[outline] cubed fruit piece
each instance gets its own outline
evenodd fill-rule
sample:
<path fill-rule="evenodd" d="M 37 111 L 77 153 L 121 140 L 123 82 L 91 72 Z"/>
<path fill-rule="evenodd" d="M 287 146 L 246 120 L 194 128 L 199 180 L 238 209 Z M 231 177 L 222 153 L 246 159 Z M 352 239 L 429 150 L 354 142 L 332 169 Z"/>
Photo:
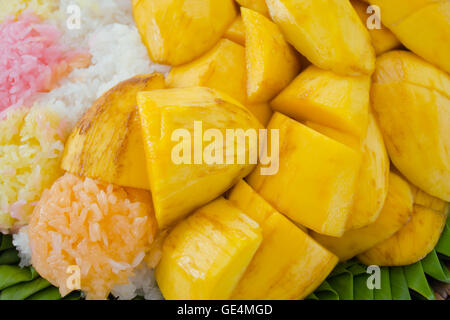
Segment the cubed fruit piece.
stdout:
<path fill-rule="evenodd" d="M 262 125 L 246 108 L 230 97 L 212 89 L 201 87 L 193 87 L 150 91 L 152 92 L 140 92 L 137 97 L 143 132 L 149 178 L 157 220 L 160 227 L 164 228 L 222 194 L 237 181 L 251 172 L 255 165 L 258 152 L 249 139 L 242 140 L 238 136 L 240 131 L 251 137 L 253 132 L 256 138 Z M 234 129 L 234 139 L 228 139 L 226 132 Z M 246 157 L 241 162 L 241 155 Z"/>
<path fill-rule="evenodd" d="M 66 143 L 62 163 L 63 169 L 79 176 L 84 176 L 123 186 L 145 189 L 149 189 L 145 157 L 144 144 L 142 139 L 141 128 L 138 111 L 136 105 L 136 92 L 165 88 L 164 75 L 158 74 L 137 76 L 120 83 L 101 96 L 77 123 Z"/>
<path fill-rule="evenodd" d="M 365 74 L 370 75 L 373 71 L 375 64 L 375 53 L 371 44 L 371 40 L 368 32 L 349 2 L 340 0 L 266 0 L 272 19 L 279 25 L 287 40 L 302 54 L 315 65 L 323 69 L 330 70 L 343 75 L 358 75 Z"/>
<path fill-rule="evenodd" d="M 321 235 L 313 232 L 311 236 L 317 241 L 339 257 L 341 261 L 345 261 L 357 255 L 366 251 L 374 246 L 390 237 L 404 226 L 408 222 L 411 217 L 413 209 L 413 194 L 411 188 L 408 183 L 399 176 L 390 172 L 389 179 L 389 191 L 385 203 L 377 220 L 373 223 L 365 227 L 345 232 L 343 236 L 339 238 Z"/>
<path fill-rule="evenodd" d="M 370 0 L 371 3 L 380 6 L 382 20 L 386 25 L 408 49 L 447 72 L 450 72 L 450 2 L 446 0 L 403 0 L 399 1 L 383 0 Z"/>
<path fill-rule="evenodd" d="M 249 185 L 278 210 L 296 222 L 317 232 L 335 236 L 340 236 L 344 233 L 347 220 L 352 208 L 356 182 L 361 163 L 361 153 L 352 149 L 311 129 L 304 125 L 277 112 L 273 116 L 268 126 L 268 140 L 267 149 L 269 154 L 278 150 L 272 150 L 272 140 L 275 136 L 271 129 L 277 129 L 279 134 L 279 171 L 271 175 L 263 175 L 260 169 L 265 167 L 260 163 L 257 168 L 248 178 Z"/>
<path fill-rule="evenodd" d="M 307 296 L 319 286 L 335 266 L 338 261 L 337 257 L 314 241 L 303 231 L 277 211 L 251 188 L 248 184 L 241 180 L 231 191 L 229 198 L 233 203 L 261 226 L 263 239 L 260 246 L 233 293 L 231 299 L 249 299 L 253 300 L 270 299 L 301 299 Z"/>
<path fill-rule="evenodd" d="M 242 6 L 251 9 L 260 13 L 268 17 L 269 17 L 269 13 L 265 0 L 235 0 Z"/>
<path fill-rule="evenodd" d="M 371 41 L 377 55 L 379 55 L 383 53 L 400 47 L 401 43 L 393 33 L 383 25 L 381 25 L 381 29 L 368 29 L 369 33 L 371 37 Z M 367 24 L 368 19 L 375 13 L 367 13 L 367 11 L 369 4 L 359 0 L 351 0 L 351 4 L 359 16 L 364 25 L 368 25 Z"/>
<path fill-rule="evenodd" d="M 264 126 L 267 126 L 273 114 L 272 108 L 271 107 L 269 103 L 261 103 L 257 104 L 247 104 L 245 105 L 255 116 Z"/>
<path fill-rule="evenodd" d="M 248 74 L 247 75 L 247 92 L 248 98 L 250 103 L 265 102 L 270 100 L 289 84 L 293 78 L 297 75 L 300 69 L 300 61 L 298 56 L 294 49 L 285 41 L 283 36 L 277 25 L 262 15 L 251 9 L 241 8 L 241 11 L 246 34 L 246 58 Z"/>
<path fill-rule="evenodd" d="M 162 257 L 155 274 L 157 282 L 164 297 L 170 300 L 225 299 L 229 299 L 233 291 L 260 245 L 262 238 L 261 230 L 258 224 L 233 205 L 230 201 L 220 198 L 199 209 L 192 215 L 175 226 L 164 242 Z"/>
<path fill-rule="evenodd" d="M 440 210 L 434 210 L 433 207 L 426 207 L 418 203 L 414 203 L 412 216 L 409 222 L 388 239 L 378 244 L 362 254 L 358 255 L 359 260 L 368 265 L 391 266 L 400 266 L 412 264 L 424 258 L 436 246 L 446 222 L 450 205 L 421 191 L 421 203 L 433 203 L 439 206 Z"/>
<path fill-rule="evenodd" d="M 224 35 L 224 38 L 228 39 L 235 42 L 240 45 L 245 46 L 245 29 L 241 15 L 235 19 L 235 20 L 227 30 Z"/>
<path fill-rule="evenodd" d="M 247 99 L 246 84 L 246 74 L 245 51 L 244 47 L 227 39 L 222 39 L 214 48 L 198 59 L 182 66 L 172 68 L 166 80 L 168 86 L 174 88 L 200 86 L 209 87 L 223 92 L 233 97 L 242 103 L 245 103 Z"/>
<path fill-rule="evenodd" d="M 133 0 L 133 16 L 142 39 L 148 50 L 150 57 L 154 62 L 171 65 L 180 65 L 192 61 L 213 47 L 215 43 L 219 40 L 235 18 L 237 11 L 233 0 Z"/>
<path fill-rule="evenodd" d="M 426 192 L 445 201 L 450 201 L 450 76 L 411 53 L 403 51 L 391 51 L 379 57 L 371 91 L 372 105 L 382 132 L 390 158 L 394 164 L 407 179 Z"/>
<path fill-rule="evenodd" d="M 329 71 L 323 70 L 311 65 L 304 71 L 285 89 L 271 102 L 273 110 L 283 113 L 299 121 L 304 120 L 310 120 L 317 123 L 335 128 L 354 135 L 362 139 L 366 132 L 368 123 L 369 102 L 370 88 L 370 76 L 364 76 L 355 77 L 345 76 L 341 76 Z"/>

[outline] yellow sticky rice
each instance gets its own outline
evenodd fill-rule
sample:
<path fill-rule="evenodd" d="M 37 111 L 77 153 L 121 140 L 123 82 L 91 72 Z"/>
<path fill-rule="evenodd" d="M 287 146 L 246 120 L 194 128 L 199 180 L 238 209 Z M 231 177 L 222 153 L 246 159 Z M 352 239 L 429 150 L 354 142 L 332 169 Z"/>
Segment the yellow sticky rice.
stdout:
<path fill-rule="evenodd" d="M 53 112 L 43 107 L 34 107 L 30 110 L 22 108 L 9 111 L 5 119 L 0 120 L 0 231 L 8 232 L 11 227 L 23 225 L 27 223 L 36 203 L 44 189 L 49 188 L 53 182 L 63 174 L 60 168 L 60 160 L 64 147 L 64 135 L 59 117 Z"/>
<path fill-rule="evenodd" d="M 49 17 L 53 11 L 57 9 L 59 1 L 57 0 L 2 0 L 0 3 L 0 23 L 8 17 L 16 17 L 25 10 L 28 9 L 35 14 L 45 19 Z"/>

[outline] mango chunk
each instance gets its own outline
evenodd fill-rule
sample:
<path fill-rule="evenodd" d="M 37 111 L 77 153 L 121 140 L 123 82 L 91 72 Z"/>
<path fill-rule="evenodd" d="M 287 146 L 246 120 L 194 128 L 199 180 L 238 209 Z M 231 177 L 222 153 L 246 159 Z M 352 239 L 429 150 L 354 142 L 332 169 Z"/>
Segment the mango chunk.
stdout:
<path fill-rule="evenodd" d="M 248 8 L 260 13 L 267 17 L 269 17 L 269 13 L 265 0 L 235 0 L 242 6 Z"/>
<path fill-rule="evenodd" d="M 288 41 L 302 54 L 315 65 L 323 69 L 329 70 L 344 75 L 359 75 L 364 74 L 369 75 L 373 72 L 375 64 L 375 53 L 367 30 L 352 7 L 349 1 L 335 0 L 266 0 L 271 17 L 279 26 Z"/>
<path fill-rule="evenodd" d="M 363 155 L 361 169 L 358 178 L 353 209 L 347 222 L 347 229 L 358 229 L 373 223 L 378 217 L 383 207 L 388 191 L 390 162 L 383 139 L 381 132 L 375 119 L 372 113 L 369 114 L 369 124 L 366 136 L 361 145 L 361 150 Z"/>
<path fill-rule="evenodd" d="M 140 92 L 137 97 L 143 132 L 148 172 L 157 221 L 160 228 L 166 227 L 222 194 L 236 182 L 251 172 L 255 165 L 249 160 L 257 157 L 257 148 L 251 148 L 249 138 L 242 142 L 238 137 L 224 142 L 227 129 L 241 129 L 245 132 L 249 129 L 255 129 L 257 134 L 262 125 L 246 108 L 230 97 L 212 89 L 201 87 L 192 87 Z M 208 129 L 212 129 L 213 137 L 203 138 L 204 134 Z M 238 161 L 241 155 L 245 156 L 245 161 Z"/>
<path fill-rule="evenodd" d="M 195 0 L 132 0 L 133 16 L 142 39 L 148 50 L 150 58 L 155 62 L 175 66 L 190 62 L 212 48 L 225 32 L 236 16 L 236 8 L 233 0 L 205 0 L 201 1 Z"/>
<path fill-rule="evenodd" d="M 361 163 L 361 153 L 323 135 L 294 120 L 276 112 L 269 123 L 268 130 L 279 129 L 279 169 L 277 173 L 272 175 L 261 175 L 261 163 L 248 179 L 249 184 L 267 201 L 279 211 L 298 223 L 319 233 L 335 236 L 340 236 L 344 233 L 347 219 L 352 209 L 356 183 Z M 269 132 L 267 146 L 269 155 L 271 152 L 271 135 Z"/>
<path fill-rule="evenodd" d="M 224 35 L 224 38 L 228 39 L 235 42 L 240 45 L 245 46 L 245 29 L 241 15 L 235 19 L 235 20 L 227 30 Z"/>
<path fill-rule="evenodd" d="M 373 107 L 384 138 L 389 155 L 396 168 L 412 183 L 431 195 L 450 202 L 450 76 L 411 53 L 403 51 L 393 51 L 380 56 L 377 62 L 377 68 L 373 78 L 373 84 L 371 94 Z"/>
<path fill-rule="evenodd" d="M 269 103 L 260 103 L 258 104 L 246 104 L 247 109 L 251 111 L 253 114 L 260 122 L 262 124 L 266 127 L 270 120 L 273 114 L 272 108 L 271 107 Z"/>
<path fill-rule="evenodd" d="M 450 2 L 445 0 L 403 0 L 399 1 L 383 0 L 371 0 L 370 3 L 380 6 L 382 20 L 405 46 L 412 51 L 426 60 L 434 64 L 443 70 L 450 73 L 450 6 Z"/>
<path fill-rule="evenodd" d="M 373 223 L 365 227 L 345 232 L 343 236 L 339 238 L 326 236 L 312 232 L 311 236 L 317 241 L 339 257 L 341 261 L 345 261 L 355 256 L 368 250 L 377 244 L 389 238 L 404 226 L 410 220 L 413 209 L 413 193 L 409 183 L 404 180 L 399 176 L 391 172 L 389 178 L 389 189 L 387 197 L 378 219 Z"/>
<path fill-rule="evenodd" d="M 174 300 L 223 299 L 229 299 L 233 291 L 253 257 L 262 240 L 261 229 L 258 224 L 234 206 L 227 200 L 220 198 L 199 209 L 192 215 L 175 226 L 164 242 L 161 260 L 155 271 L 156 280 L 165 299 Z"/>
<path fill-rule="evenodd" d="M 359 260 L 368 265 L 391 266 L 400 266 L 412 264 L 424 258 L 436 246 L 446 222 L 449 210 L 449 204 L 443 201 L 433 197 L 421 191 L 422 193 L 421 198 L 433 203 L 439 202 L 442 209 L 438 210 L 415 203 L 413 209 L 413 213 L 410 221 L 392 236 L 386 240 L 378 244 L 362 254 L 358 255 Z"/>
<path fill-rule="evenodd" d="M 65 170 L 79 176 L 84 176 L 123 186 L 144 189 L 149 189 L 145 157 L 144 144 L 142 139 L 139 115 L 136 105 L 136 94 L 140 91 L 149 91 L 155 89 L 161 89 L 165 87 L 163 74 L 153 74 L 137 76 L 120 83 L 101 96 L 83 116 L 76 125 L 66 143 L 61 166 Z"/>
<path fill-rule="evenodd" d="M 207 87 L 221 91 L 236 99 L 242 103 L 245 103 L 247 99 L 246 84 L 246 74 L 245 51 L 244 47 L 231 41 L 223 38 L 214 48 L 201 57 L 188 64 L 172 68 L 168 75 L 166 80 L 168 87 L 174 88 L 202 86 Z"/>
<path fill-rule="evenodd" d="M 371 39 L 372 44 L 375 50 L 376 55 L 379 55 L 385 52 L 401 47 L 401 43 L 393 33 L 383 25 L 381 23 L 381 29 L 368 29 Z M 351 0 L 351 3 L 364 25 L 366 25 L 368 20 L 373 13 L 369 14 L 367 11 L 369 4 L 359 0 Z"/>
<path fill-rule="evenodd" d="M 266 102 L 270 100 L 282 90 L 298 73 L 300 69 L 300 61 L 294 49 L 285 41 L 283 36 L 277 25 L 262 15 L 251 9 L 241 8 L 241 12 L 246 34 L 246 58 L 248 74 L 247 81 L 247 92 L 248 98 L 250 103 Z"/>
<path fill-rule="evenodd" d="M 352 77 L 338 75 L 332 72 L 320 69 L 314 66 L 310 66 L 304 71 L 285 89 L 271 102 L 273 110 L 283 113 L 299 121 L 308 120 L 327 126 L 344 131 L 362 139 L 367 130 L 368 121 L 370 86 L 370 77 L 366 76 Z"/>
<path fill-rule="evenodd" d="M 240 181 L 232 190 L 228 198 L 233 203 L 261 226 L 263 240 L 252 260 L 231 296 L 232 299 L 249 299 L 253 300 L 270 299 L 301 299 L 306 297 L 320 285 L 337 263 L 337 257 L 311 239 L 308 235 L 277 211 L 251 188 L 246 182 Z"/>

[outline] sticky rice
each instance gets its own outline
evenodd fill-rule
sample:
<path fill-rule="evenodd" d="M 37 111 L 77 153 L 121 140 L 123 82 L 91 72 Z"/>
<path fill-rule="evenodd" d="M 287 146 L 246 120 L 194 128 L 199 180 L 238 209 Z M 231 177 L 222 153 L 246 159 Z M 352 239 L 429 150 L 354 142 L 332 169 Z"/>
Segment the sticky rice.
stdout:
<path fill-rule="evenodd" d="M 57 9 L 58 4 L 58 0 L 4 0 L 0 2 L 0 23 L 7 18 L 14 18 L 21 14 L 21 13 L 25 11 L 29 11 L 45 19 L 50 17 L 53 12 Z"/>
<path fill-rule="evenodd" d="M 6 118 L 0 121 L 0 231 L 6 233 L 13 227 L 18 227 L 27 223 L 30 215 L 43 190 L 51 185 L 62 173 L 60 166 L 60 161 L 64 147 L 65 131 L 64 124 L 56 113 L 44 107 L 36 107 L 30 110 L 23 108 L 11 110 L 6 114 Z"/>
<path fill-rule="evenodd" d="M 32 256 L 32 264 L 40 274 L 58 288 L 63 296 L 71 291 L 66 284 L 68 276 L 67 270 L 68 266 L 78 266 L 81 272 L 81 288 L 86 294 L 87 299 L 105 299 L 115 286 L 130 284 L 128 279 L 135 276 L 134 271 L 144 260 L 146 253 L 150 250 L 156 231 L 156 225 L 150 193 L 142 190 L 118 187 L 110 184 L 106 184 L 86 178 L 81 178 L 67 173 L 55 182 L 52 187 L 44 192 L 40 201 L 33 213 L 28 229 L 28 233 Z"/>

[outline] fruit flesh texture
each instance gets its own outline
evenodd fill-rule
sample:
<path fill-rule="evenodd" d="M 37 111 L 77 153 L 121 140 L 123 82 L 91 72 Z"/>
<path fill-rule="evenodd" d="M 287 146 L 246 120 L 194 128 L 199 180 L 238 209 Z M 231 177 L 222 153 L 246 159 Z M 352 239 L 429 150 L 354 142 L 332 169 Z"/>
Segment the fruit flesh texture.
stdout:
<path fill-rule="evenodd" d="M 403 0 L 399 1 L 381 0 L 370 0 L 369 2 L 380 7 L 382 15 L 382 21 L 397 37 L 406 47 L 426 60 L 434 64 L 446 72 L 450 72 L 450 36 L 448 32 L 450 25 L 450 2 L 445 0 Z"/>
<path fill-rule="evenodd" d="M 300 69 L 300 62 L 296 52 L 285 40 L 278 26 L 267 18 L 255 11 L 241 7 L 241 13 L 245 29 L 246 39 L 247 86 L 247 94 L 249 102 L 254 103 L 266 102 L 270 100 L 289 84 L 293 78 L 297 75 Z"/>
<path fill-rule="evenodd" d="M 230 193 L 229 200 L 254 220 L 261 226 L 263 239 L 261 244 L 232 295 L 231 299 L 248 299 L 252 300 L 269 299 L 301 299 L 312 293 L 327 276 L 337 263 L 337 257 L 312 240 L 308 235 L 277 211 L 251 188 L 246 182 L 240 181 Z M 277 255 L 276 260 L 273 254 Z"/>
<path fill-rule="evenodd" d="M 276 112 L 273 116 L 268 126 L 269 131 L 273 129 L 279 129 L 279 171 L 273 175 L 261 175 L 260 169 L 262 165 L 258 165 L 255 171 L 248 177 L 248 181 L 254 190 L 279 211 L 298 223 L 317 232 L 335 236 L 340 236 L 344 233 L 347 220 L 352 208 L 356 182 L 361 163 L 361 157 L 360 153 L 307 127 L 300 123 Z M 271 134 L 268 134 L 268 155 L 271 151 Z"/>
<path fill-rule="evenodd" d="M 433 197 L 420 190 L 419 203 L 414 203 L 412 216 L 409 222 L 392 236 L 386 240 L 378 244 L 362 254 L 358 255 L 358 259 L 367 265 L 392 266 L 399 266 L 412 264 L 422 259 L 436 246 L 447 219 L 449 208 L 449 204 L 443 201 Z M 421 204 L 433 203 L 433 207 L 428 207 Z M 436 206 L 441 209 L 435 211 Z"/>
<path fill-rule="evenodd" d="M 165 88 L 164 76 L 160 74 L 153 74 L 134 77 L 119 84 L 107 92 L 94 103 L 77 124 L 66 143 L 62 163 L 62 168 L 67 171 L 80 176 L 84 176 L 123 186 L 145 189 L 149 190 L 145 157 L 144 144 L 142 139 L 141 128 L 137 107 L 136 96 L 137 92 Z"/>
<path fill-rule="evenodd" d="M 379 55 L 383 53 L 400 47 L 401 43 L 392 32 L 383 25 L 381 25 L 381 29 L 368 29 L 371 39 L 372 44 L 375 50 L 376 55 Z M 357 0 L 353 0 L 350 2 L 365 26 L 369 18 L 372 14 L 367 13 L 368 4 L 362 1 Z"/>
<path fill-rule="evenodd" d="M 245 29 L 243 23 L 242 17 L 240 16 L 235 19 L 235 20 L 227 30 L 224 35 L 224 38 L 228 39 L 234 42 L 243 46 L 245 46 Z"/>
<path fill-rule="evenodd" d="M 242 6 L 248 8 L 260 13 L 267 17 L 269 17 L 269 11 L 266 4 L 265 0 L 235 0 Z"/>
<path fill-rule="evenodd" d="M 235 287 L 258 248 L 262 240 L 261 230 L 258 224 L 233 205 L 227 200 L 220 198 L 198 210 L 192 215 L 178 224 L 167 237 L 163 247 L 162 259 L 156 269 L 155 275 L 159 286 L 165 298 L 170 300 L 177 299 L 229 299 Z"/>
<path fill-rule="evenodd" d="M 370 83 L 370 77 L 366 76 L 353 77 L 345 76 L 340 76 L 332 72 L 320 69 L 314 66 L 310 66 L 304 71 L 285 89 L 271 102 L 272 108 L 276 111 L 283 113 L 299 121 L 308 120 L 337 129 L 351 134 L 362 139 L 366 132 L 368 122 Z"/>
<path fill-rule="evenodd" d="M 142 39 L 148 50 L 150 57 L 154 62 L 176 66 L 192 61 L 211 49 L 220 38 L 235 18 L 237 11 L 233 0 L 207 0 L 203 1 L 193 0 L 133 0 L 133 15 Z"/>
<path fill-rule="evenodd" d="M 371 94 L 372 100 L 372 105 L 382 132 L 389 155 L 393 163 L 408 180 L 429 194 L 446 201 L 450 201 L 450 79 L 449 75 L 411 53 L 402 51 L 392 51 L 381 56 L 377 62 L 377 68 L 374 74 Z"/>
<path fill-rule="evenodd" d="M 368 32 L 351 6 L 349 1 L 335 0 L 266 0 L 272 18 L 279 26 L 288 41 L 303 55 L 315 65 L 323 69 L 330 70 L 341 75 L 359 75 L 363 74 L 370 75 L 373 71 L 375 63 L 375 55 Z"/>
<path fill-rule="evenodd" d="M 245 132 L 249 129 L 255 129 L 256 135 L 262 126 L 259 122 L 246 108 L 230 97 L 212 89 L 201 87 L 170 89 L 139 93 L 137 98 L 142 125 L 146 155 L 149 179 L 153 197 L 157 221 L 160 227 L 164 228 L 222 194 L 236 182 L 251 172 L 255 165 L 248 160 L 257 156 L 257 150 L 252 148 L 248 138 L 243 142 L 237 139 L 224 142 L 217 150 L 222 150 L 224 157 L 218 160 L 223 163 L 209 164 L 204 161 L 195 164 L 194 135 L 194 121 L 201 121 L 203 132 L 209 129 L 215 129 L 226 139 L 226 129 L 241 129 Z M 173 159 L 174 150 L 184 141 L 188 142 L 189 162 L 176 164 Z M 233 164 L 226 162 L 225 155 L 239 149 L 246 155 L 245 160 L 243 164 L 238 163 L 237 152 L 234 152 Z M 187 132 L 188 138 L 171 140 L 174 130 Z M 198 143 L 201 155 L 212 142 L 204 140 Z"/>
<path fill-rule="evenodd" d="M 348 231 L 340 238 L 330 237 L 322 235 L 312 232 L 311 235 L 314 239 L 338 256 L 341 261 L 345 261 L 355 256 L 368 250 L 377 244 L 387 239 L 403 227 L 408 222 L 411 217 L 413 209 L 413 193 L 409 183 L 404 180 L 399 176 L 393 173 L 390 173 L 389 191 L 382 210 L 378 218 L 374 223 L 362 228 Z"/>

